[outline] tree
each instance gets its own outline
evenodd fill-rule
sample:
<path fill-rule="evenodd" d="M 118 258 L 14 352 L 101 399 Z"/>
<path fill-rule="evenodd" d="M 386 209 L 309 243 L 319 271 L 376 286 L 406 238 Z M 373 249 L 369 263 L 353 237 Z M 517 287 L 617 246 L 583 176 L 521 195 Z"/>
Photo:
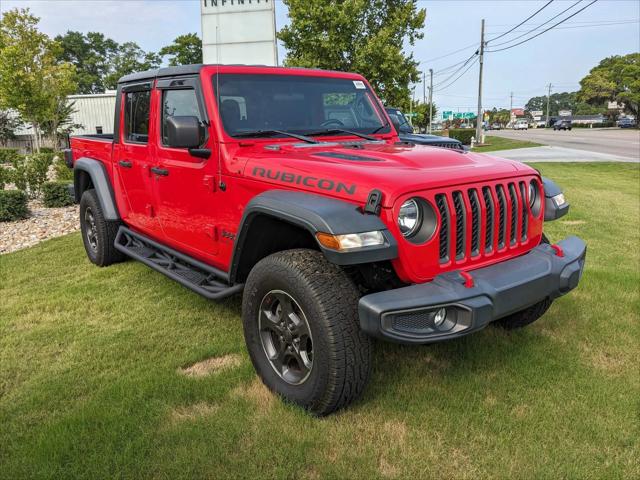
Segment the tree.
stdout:
<path fill-rule="evenodd" d="M 54 139 L 56 144 L 60 144 L 60 141 L 65 138 L 75 130 L 84 127 L 81 124 L 73 123 L 72 115 L 76 112 L 75 106 L 75 102 L 70 102 L 64 99 L 64 101 L 60 101 L 55 108 L 53 115 L 42 124 L 42 132 Z"/>
<path fill-rule="evenodd" d="M 0 22 L 0 109 L 12 109 L 18 112 L 23 119 L 33 125 L 36 151 L 41 148 L 41 125 L 53 117 L 60 104 L 76 89 L 74 68 L 71 64 L 57 60 L 60 50 L 59 45 L 37 29 L 38 18 L 30 14 L 29 9 L 15 9 L 5 12 Z"/>
<path fill-rule="evenodd" d="M 429 115 L 430 111 L 429 107 L 429 103 L 418 103 L 413 106 L 413 112 L 417 114 L 412 120 L 412 124 L 420 129 L 424 129 L 428 128 L 430 121 Z M 434 103 L 432 113 L 434 119 L 437 118 L 437 114 L 438 110 Z"/>
<path fill-rule="evenodd" d="M 15 131 L 24 124 L 23 123 L 19 116 L 8 111 L 0 111 L 0 144 L 6 147 L 8 141 L 16 138 Z"/>
<path fill-rule="evenodd" d="M 169 63 L 170 66 L 186 65 L 193 64 L 199 64 L 203 62 L 202 49 L 202 42 L 196 33 L 190 33 L 192 34 L 181 35 L 176 38 L 171 45 L 163 47 L 159 52 L 160 57 L 170 56 Z"/>
<path fill-rule="evenodd" d="M 606 112 L 606 105 L 602 102 L 592 105 L 579 101 L 577 97 L 577 92 L 563 92 L 559 93 L 553 93 L 550 97 L 549 106 L 550 116 L 554 116 L 558 115 L 560 110 L 569 110 L 574 114 L 597 114 Z M 547 95 L 532 98 L 525 104 L 525 109 L 530 112 L 533 111 L 543 111 L 546 116 Z"/>
<path fill-rule="evenodd" d="M 609 101 L 615 101 L 624 105 L 624 111 L 637 117 L 640 103 L 640 53 L 634 53 L 623 56 L 614 56 L 603 59 L 598 66 L 594 67 L 580 82 L 581 88 L 578 94 L 578 99 L 591 105 L 601 105 Z"/>
<path fill-rule="evenodd" d="M 132 73 L 158 68 L 161 62 L 159 55 L 152 52 L 146 52 L 139 47 L 135 42 L 126 42 L 118 46 L 117 52 L 112 59 L 110 73 L 104 79 L 105 88 L 115 89 L 119 78 Z"/>
<path fill-rule="evenodd" d="M 61 46 L 61 51 L 58 57 L 59 61 L 65 61 L 74 65 L 77 73 L 78 92 L 83 94 L 100 93 L 106 91 L 105 79 L 111 70 L 111 65 L 119 47 L 116 41 L 105 37 L 102 33 L 90 32 L 85 35 L 81 32 L 69 31 L 64 35 L 59 35 L 54 39 Z"/>
<path fill-rule="evenodd" d="M 380 96 L 387 104 L 402 107 L 408 104 L 410 93 L 409 84 L 418 82 L 420 75 L 417 64 L 412 55 L 404 52 L 405 44 L 414 45 L 416 40 L 424 37 L 420 31 L 424 26 L 426 11 L 417 8 L 417 0 L 343 0 L 338 1 L 314 0 L 283 0 L 288 7 L 291 23 L 279 31 L 278 35 L 287 50 L 286 65 L 358 72 L 366 77 Z"/>

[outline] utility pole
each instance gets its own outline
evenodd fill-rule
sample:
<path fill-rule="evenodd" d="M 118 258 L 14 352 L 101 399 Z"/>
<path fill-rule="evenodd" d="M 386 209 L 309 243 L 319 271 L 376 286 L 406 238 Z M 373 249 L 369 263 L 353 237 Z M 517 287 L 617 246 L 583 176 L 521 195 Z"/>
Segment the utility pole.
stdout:
<path fill-rule="evenodd" d="M 548 86 L 547 106 L 546 111 L 546 120 L 545 125 L 546 127 L 550 126 L 550 115 L 549 117 L 550 109 L 550 98 L 552 85 L 551 82 Z"/>
<path fill-rule="evenodd" d="M 511 124 L 512 119 L 513 103 L 513 92 L 510 92 L 510 99 L 509 120 L 508 124 Z"/>
<path fill-rule="evenodd" d="M 433 133 L 432 132 L 433 107 L 432 105 L 433 101 L 432 102 L 433 96 L 433 69 L 429 69 L 430 77 L 429 98 L 429 134 Z"/>
<path fill-rule="evenodd" d="M 485 45 L 484 38 L 484 33 L 485 21 L 486 20 L 482 19 L 481 24 L 481 39 L 479 53 L 479 75 L 478 98 L 478 106 L 476 126 L 476 143 L 482 143 L 482 122 L 483 118 L 482 111 L 482 87 L 483 67 L 484 45 Z"/>
<path fill-rule="evenodd" d="M 425 73 L 423 70 L 423 103 L 426 103 L 426 84 Z"/>

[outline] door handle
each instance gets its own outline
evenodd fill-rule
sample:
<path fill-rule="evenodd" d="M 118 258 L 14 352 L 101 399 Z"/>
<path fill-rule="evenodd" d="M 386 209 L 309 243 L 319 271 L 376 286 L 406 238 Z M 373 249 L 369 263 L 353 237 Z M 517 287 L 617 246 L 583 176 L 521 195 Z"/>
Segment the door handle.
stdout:
<path fill-rule="evenodd" d="M 151 167 L 150 170 L 153 173 L 157 175 L 163 176 L 167 176 L 169 175 L 169 171 L 167 169 L 163 169 L 158 167 Z"/>
<path fill-rule="evenodd" d="M 127 168 L 131 168 L 132 166 L 132 162 L 127 160 L 121 160 L 118 162 L 121 167 Z"/>

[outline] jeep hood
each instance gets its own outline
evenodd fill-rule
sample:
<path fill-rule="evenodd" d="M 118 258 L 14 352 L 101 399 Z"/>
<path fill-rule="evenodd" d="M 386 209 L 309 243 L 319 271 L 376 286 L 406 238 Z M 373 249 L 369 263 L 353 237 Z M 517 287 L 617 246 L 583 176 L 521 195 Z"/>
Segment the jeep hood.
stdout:
<path fill-rule="evenodd" d="M 383 207 L 390 207 L 398 196 L 415 191 L 519 176 L 537 173 L 532 168 L 519 162 L 494 157 L 484 154 L 457 151 L 437 147 L 383 143 L 342 144 L 335 143 L 317 144 L 298 144 L 284 143 L 268 145 L 263 144 L 240 148 L 234 154 L 234 164 L 243 166 L 240 173 L 249 178 L 274 184 L 279 187 L 308 191 L 360 203 L 365 202 L 370 191 L 376 189 L 383 192 Z"/>

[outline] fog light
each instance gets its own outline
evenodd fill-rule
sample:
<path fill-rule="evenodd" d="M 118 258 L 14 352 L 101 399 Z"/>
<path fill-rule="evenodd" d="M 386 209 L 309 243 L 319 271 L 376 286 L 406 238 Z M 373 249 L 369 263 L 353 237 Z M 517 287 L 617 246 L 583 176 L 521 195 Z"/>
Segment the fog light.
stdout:
<path fill-rule="evenodd" d="M 444 323 L 446 319 L 447 313 L 445 308 L 439 308 L 441 309 L 437 310 L 433 318 L 433 323 L 436 328 L 440 328 Z"/>

